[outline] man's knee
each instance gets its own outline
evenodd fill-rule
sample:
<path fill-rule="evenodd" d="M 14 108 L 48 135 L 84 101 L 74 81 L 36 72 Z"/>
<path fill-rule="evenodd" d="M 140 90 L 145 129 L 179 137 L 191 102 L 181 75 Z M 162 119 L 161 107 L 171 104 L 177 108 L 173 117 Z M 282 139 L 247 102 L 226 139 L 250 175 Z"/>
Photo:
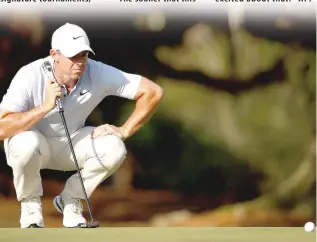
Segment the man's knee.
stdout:
<path fill-rule="evenodd" d="M 28 163 L 30 161 L 36 156 L 40 156 L 41 155 L 40 150 L 40 140 L 39 136 L 36 132 L 32 131 L 25 131 L 13 137 L 9 140 L 7 153 L 8 161 L 8 165 L 12 167 L 14 169 L 23 169 Z"/>
<path fill-rule="evenodd" d="M 97 139 L 92 139 L 94 152 L 97 158 L 102 162 L 103 166 L 107 169 L 111 169 L 119 167 L 124 160 L 125 160 L 127 152 L 126 147 L 124 143 L 119 137 L 113 135 L 109 135 L 107 136 L 101 137 Z"/>

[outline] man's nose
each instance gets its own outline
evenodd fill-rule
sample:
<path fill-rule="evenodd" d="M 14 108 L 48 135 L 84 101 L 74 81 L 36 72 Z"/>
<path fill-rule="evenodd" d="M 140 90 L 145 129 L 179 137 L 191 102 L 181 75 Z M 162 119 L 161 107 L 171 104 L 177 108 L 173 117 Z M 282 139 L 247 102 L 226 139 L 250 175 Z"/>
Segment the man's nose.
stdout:
<path fill-rule="evenodd" d="M 81 62 L 77 62 L 76 65 L 78 68 L 83 68 L 85 65 L 85 63 Z"/>

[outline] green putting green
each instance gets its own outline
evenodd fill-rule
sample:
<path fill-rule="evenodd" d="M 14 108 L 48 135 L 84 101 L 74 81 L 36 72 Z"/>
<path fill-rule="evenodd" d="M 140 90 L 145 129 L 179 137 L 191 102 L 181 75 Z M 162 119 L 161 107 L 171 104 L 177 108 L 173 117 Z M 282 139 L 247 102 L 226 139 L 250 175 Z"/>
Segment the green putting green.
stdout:
<path fill-rule="evenodd" d="M 312 242 L 316 241 L 316 232 L 307 233 L 303 228 L 186 228 L 163 228 L 143 227 L 141 228 L 108 228 L 86 229 L 46 228 L 48 229 L 19 229 L 15 228 L 9 229 L 0 229 L 0 241 L 7 242 L 16 242 L 20 241 L 27 242 L 49 242 L 64 241 L 87 242 L 99 241 L 116 242 L 139 242 L 143 241 L 152 242 L 280 242 L 284 241 L 291 242 L 297 242 L 301 241 L 308 242 Z"/>

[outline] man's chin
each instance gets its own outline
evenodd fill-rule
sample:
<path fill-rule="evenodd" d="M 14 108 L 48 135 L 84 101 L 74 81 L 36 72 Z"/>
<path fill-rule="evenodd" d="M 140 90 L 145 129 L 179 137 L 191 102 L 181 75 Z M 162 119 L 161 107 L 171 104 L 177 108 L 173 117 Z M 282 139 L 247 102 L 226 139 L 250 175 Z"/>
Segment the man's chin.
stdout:
<path fill-rule="evenodd" d="M 74 80 L 75 80 L 79 79 L 82 75 L 82 73 L 78 73 L 71 75 L 71 79 Z"/>

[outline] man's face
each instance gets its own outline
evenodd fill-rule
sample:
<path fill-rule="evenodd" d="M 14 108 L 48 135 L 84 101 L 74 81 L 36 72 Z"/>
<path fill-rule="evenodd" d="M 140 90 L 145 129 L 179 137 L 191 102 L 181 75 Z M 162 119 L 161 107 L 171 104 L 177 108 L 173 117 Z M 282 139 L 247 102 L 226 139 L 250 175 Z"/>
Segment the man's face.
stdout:
<path fill-rule="evenodd" d="M 63 55 L 60 51 L 56 51 L 56 53 L 53 53 L 53 57 L 55 61 L 58 65 L 62 72 L 61 74 L 66 76 L 72 80 L 77 80 L 81 77 L 84 72 L 86 68 L 88 57 L 88 51 L 85 51 L 81 52 L 74 56 L 69 58 Z"/>

